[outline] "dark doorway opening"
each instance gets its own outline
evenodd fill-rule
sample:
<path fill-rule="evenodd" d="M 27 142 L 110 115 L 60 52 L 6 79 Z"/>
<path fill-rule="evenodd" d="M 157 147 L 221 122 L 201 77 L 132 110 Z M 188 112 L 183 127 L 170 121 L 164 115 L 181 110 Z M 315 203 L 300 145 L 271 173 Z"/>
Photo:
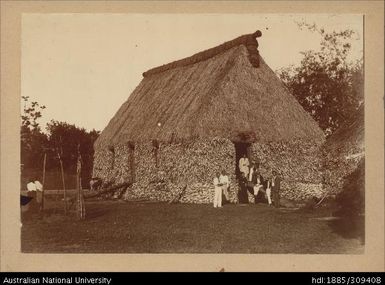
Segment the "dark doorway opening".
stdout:
<path fill-rule="evenodd" d="M 235 147 L 235 172 L 237 179 L 240 177 L 239 161 L 245 154 L 251 163 L 251 143 L 239 142 L 233 142 Z"/>
<path fill-rule="evenodd" d="M 114 170 L 115 164 L 115 150 L 114 146 L 109 146 L 108 149 L 110 153 L 111 158 L 110 162 L 111 160 L 110 165 L 110 169 Z"/>
<path fill-rule="evenodd" d="M 160 145 L 159 147 L 159 141 L 155 140 L 152 140 L 152 145 L 153 149 L 152 150 L 154 158 L 155 166 L 157 169 L 159 166 L 159 161 L 158 154 Z"/>

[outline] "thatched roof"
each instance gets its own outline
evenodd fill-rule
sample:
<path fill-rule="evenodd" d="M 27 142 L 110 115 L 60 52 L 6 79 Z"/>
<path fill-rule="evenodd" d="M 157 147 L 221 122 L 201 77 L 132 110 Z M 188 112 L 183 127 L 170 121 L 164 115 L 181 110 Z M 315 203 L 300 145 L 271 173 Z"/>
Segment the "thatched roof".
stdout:
<path fill-rule="evenodd" d="M 138 142 L 156 140 L 164 142 L 202 138 L 224 137 L 232 140 L 277 141 L 297 139 L 313 140 L 320 143 L 324 142 L 324 134 L 317 124 L 288 91 L 276 75 L 258 54 L 256 37 L 256 33 L 243 36 L 212 49 L 202 52 L 191 57 L 152 69 L 144 73 L 144 78 L 111 120 L 96 142 L 94 147 L 99 147 L 124 143 L 129 141 Z"/>
<path fill-rule="evenodd" d="M 341 155 L 350 155 L 359 154 L 360 152 L 364 152 L 365 145 L 364 138 L 364 105 L 361 105 L 359 109 L 348 118 L 331 136 L 327 138 L 325 145 L 326 150 L 329 152 L 337 152 Z"/>
<path fill-rule="evenodd" d="M 259 67 L 259 60 L 258 43 L 256 38 L 261 36 L 263 34 L 258 30 L 254 33 L 241 36 L 233 40 L 224 43 L 220 45 L 198 53 L 186 58 L 169 63 L 149 70 L 143 73 L 143 77 L 162 72 L 179 67 L 187 66 L 193 64 L 203 61 L 207 60 L 236 46 L 243 45 L 247 48 L 249 56 L 250 63 L 255 67 Z"/>

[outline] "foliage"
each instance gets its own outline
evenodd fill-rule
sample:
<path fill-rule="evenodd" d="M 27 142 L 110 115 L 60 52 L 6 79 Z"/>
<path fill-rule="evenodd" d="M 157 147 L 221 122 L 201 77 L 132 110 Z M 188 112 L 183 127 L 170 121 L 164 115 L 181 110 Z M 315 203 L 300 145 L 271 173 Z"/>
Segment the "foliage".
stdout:
<path fill-rule="evenodd" d="M 29 96 L 22 96 L 22 100 L 24 101 L 24 105 L 23 114 L 21 117 L 22 121 L 22 126 L 29 129 L 30 130 L 40 130 L 39 123 L 36 121 L 42 116 L 41 111 L 47 108 L 43 105 L 41 105 L 37 102 L 29 102 Z"/>
<path fill-rule="evenodd" d="M 50 147 L 50 165 L 57 165 L 58 152 L 62 160 L 64 169 L 70 173 L 76 173 L 76 167 L 78 151 L 78 145 L 79 147 L 80 153 L 82 160 L 82 181 L 87 183 L 91 177 L 93 161 L 93 153 L 94 155 L 93 145 L 100 132 L 93 130 L 88 132 L 83 128 L 76 127 L 75 125 L 52 120 L 47 125 L 48 138 Z"/>
<path fill-rule="evenodd" d="M 357 109 L 363 101 L 363 63 L 362 59 L 355 62 L 349 62 L 348 57 L 351 50 L 351 41 L 354 34 L 353 30 L 346 30 L 339 32 L 334 31 L 329 33 L 315 25 L 311 25 L 299 23 L 300 28 L 305 27 L 312 31 L 320 34 L 322 38 L 319 51 L 308 50 L 301 53 L 303 57 L 299 66 L 291 66 L 278 70 L 278 75 L 306 111 L 310 113 L 327 135 L 333 133 L 340 124 L 352 113 Z"/>
<path fill-rule="evenodd" d="M 93 130 L 89 132 L 82 128 L 77 127 L 68 123 L 51 120 L 46 127 L 47 133 L 43 133 L 37 120 L 42 117 L 42 112 L 46 107 L 36 102 L 29 102 L 29 96 L 23 96 L 24 106 L 23 113 L 21 117 L 21 152 L 22 174 L 33 173 L 41 173 L 43 166 L 43 159 L 45 152 L 47 155 L 46 168 L 47 172 L 58 170 L 59 166 L 58 153 L 62 159 L 64 170 L 67 174 L 75 174 L 78 151 L 78 144 L 82 160 L 82 177 L 83 185 L 86 185 L 91 177 L 93 158 L 93 144 L 98 136 L 100 131 Z"/>
<path fill-rule="evenodd" d="M 24 168 L 29 168 L 35 166 L 37 161 L 41 161 L 44 153 L 44 150 L 47 145 L 47 137 L 42 133 L 39 125 L 38 120 L 42 115 L 42 111 L 47 107 L 36 102 L 29 102 L 29 96 L 21 96 L 24 103 L 23 113 L 21 117 L 22 121 L 21 122 L 21 163 Z"/>

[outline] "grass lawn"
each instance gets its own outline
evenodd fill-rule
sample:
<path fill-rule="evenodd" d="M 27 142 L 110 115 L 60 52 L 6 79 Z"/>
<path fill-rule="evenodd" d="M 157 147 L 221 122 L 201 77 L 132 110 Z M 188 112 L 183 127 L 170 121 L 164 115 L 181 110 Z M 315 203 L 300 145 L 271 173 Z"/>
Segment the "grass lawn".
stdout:
<path fill-rule="evenodd" d="M 46 214 L 42 217 L 33 216 L 23 217 L 21 236 L 22 252 L 57 253 L 296 253 L 300 254 L 329 253 L 343 253 L 358 254 L 363 253 L 364 247 L 362 238 L 364 229 L 363 221 L 357 222 L 342 220 L 321 219 L 331 215 L 331 209 L 321 209 L 315 212 L 304 212 L 273 208 L 263 204 L 242 206 L 226 205 L 220 209 L 216 209 L 209 205 L 126 202 L 118 201 L 87 201 L 86 206 L 87 219 L 79 222 L 74 216 L 67 217 L 57 214 Z"/>

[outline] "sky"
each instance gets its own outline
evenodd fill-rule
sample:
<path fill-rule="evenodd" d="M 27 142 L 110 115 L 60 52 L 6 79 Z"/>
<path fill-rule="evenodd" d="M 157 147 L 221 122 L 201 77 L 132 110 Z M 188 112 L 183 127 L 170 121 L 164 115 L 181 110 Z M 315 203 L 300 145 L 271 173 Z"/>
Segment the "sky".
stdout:
<path fill-rule="evenodd" d="M 318 50 L 321 38 L 319 34 L 298 27 L 296 23 L 304 21 L 322 27 L 327 31 L 351 29 L 356 33 L 352 41 L 351 60 L 360 59 L 363 53 L 363 15 L 343 14 L 336 15 L 326 14 L 101 14 L 22 14 L 21 81 L 21 96 L 29 96 L 31 101 L 36 101 L 46 106 L 39 121 L 42 128 L 52 119 L 65 122 L 91 130 L 103 130 L 114 115 L 142 79 L 142 73 L 151 68 L 177 60 L 218 45 L 242 35 L 262 30 L 262 37 L 258 39 L 260 54 L 273 71 L 293 64 L 298 65 L 302 57 L 300 51 Z"/>

